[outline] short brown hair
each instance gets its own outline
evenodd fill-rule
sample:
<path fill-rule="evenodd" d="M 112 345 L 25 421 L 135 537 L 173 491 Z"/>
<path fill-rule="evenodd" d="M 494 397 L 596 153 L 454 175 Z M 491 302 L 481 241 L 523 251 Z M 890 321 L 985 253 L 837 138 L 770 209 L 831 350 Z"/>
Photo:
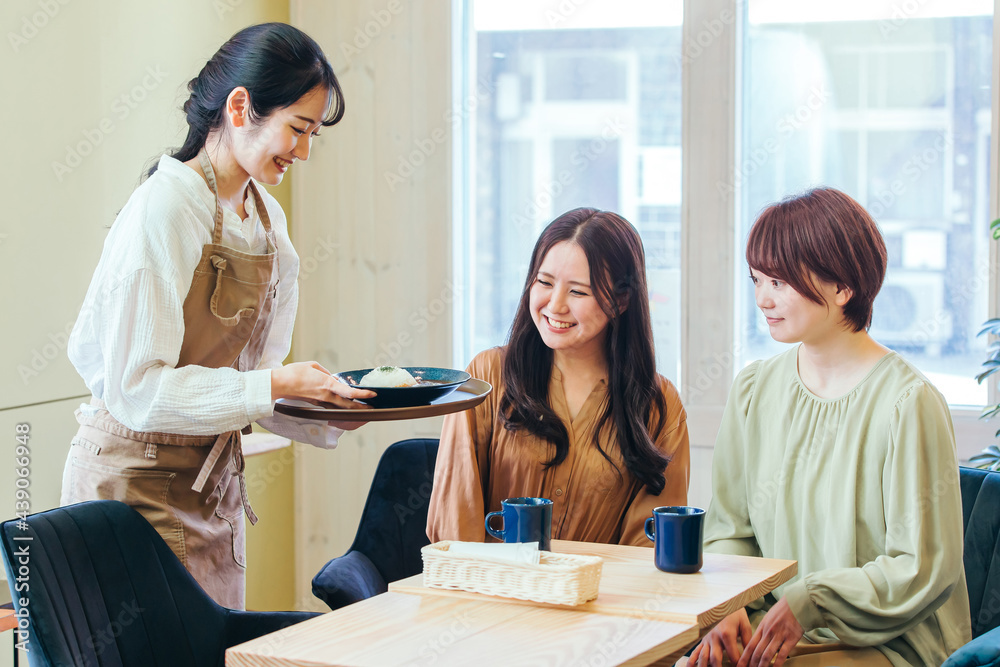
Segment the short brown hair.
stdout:
<path fill-rule="evenodd" d="M 760 215 L 751 228 L 747 242 L 746 259 L 751 268 L 786 282 L 799 293 L 817 303 L 825 303 L 811 277 L 851 288 L 853 295 L 844 308 L 844 318 L 856 332 L 867 329 L 871 323 L 873 302 L 881 287 L 886 273 L 887 255 L 884 240 L 874 220 L 858 202 L 841 191 L 830 188 L 817 188 L 768 206 Z"/>

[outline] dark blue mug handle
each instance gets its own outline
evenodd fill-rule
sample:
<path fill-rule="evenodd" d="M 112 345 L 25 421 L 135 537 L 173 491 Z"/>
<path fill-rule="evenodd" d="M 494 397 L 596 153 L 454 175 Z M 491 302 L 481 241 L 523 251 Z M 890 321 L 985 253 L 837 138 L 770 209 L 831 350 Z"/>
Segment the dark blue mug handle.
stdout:
<path fill-rule="evenodd" d="M 498 532 L 491 527 L 490 522 L 492 517 L 496 516 L 500 516 L 502 521 L 503 515 L 501 511 L 487 513 L 485 520 L 485 528 L 490 535 L 502 541 L 504 540 L 505 528 Z"/>
<path fill-rule="evenodd" d="M 654 517 L 648 517 L 645 521 L 644 527 L 644 531 L 648 539 L 655 542 L 654 521 Z"/>

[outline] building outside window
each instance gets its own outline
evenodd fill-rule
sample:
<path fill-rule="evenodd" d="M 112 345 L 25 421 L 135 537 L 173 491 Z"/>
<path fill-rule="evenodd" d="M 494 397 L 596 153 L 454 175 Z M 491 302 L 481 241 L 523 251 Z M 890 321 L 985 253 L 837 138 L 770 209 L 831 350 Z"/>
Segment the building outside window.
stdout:
<path fill-rule="evenodd" d="M 702 239 L 702 243 L 732 244 L 736 267 L 728 275 L 736 275 L 734 309 L 723 316 L 732 328 L 734 369 L 779 351 L 755 305 L 742 252 L 749 225 L 765 204 L 820 184 L 842 189 L 867 207 L 880 225 L 889 249 L 889 273 L 876 305 L 872 336 L 914 362 L 955 405 L 985 405 L 987 392 L 974 381 L 987 342 L 975 335 L 986 318 L 992 278 L 989 268 L 991 89 L 993 62 L 993 4 L 983 1 L 909 5 L 883 1 L 806 4 L 792 0 L 750 0 L 704 24 L 706 42 L 683 43 L 684 6 L 680 1 L 600 0 L 544 6 L 528 1 L 469 0 L 466 5 L 468 56 L 462 78 L 485 90 L 461 151 L 468 212 L 462 232 L 472 297 L 462 321 L 463 363 L 479 350 L 503 343 L 523 287 L 530 251 L 541 229 L 557 215 L 581 205 L 618 211 L 637 227 L 645 245 L 659 371 L 682 387 L 681 318 L 696 318 L 715 304 L 683 304 L 682 237 L 695 233 L 702 220 L 682 220 L 682 197 L 694 186 L 737 199 L 731 237 Z M 740 22 L 739 113 L 733 136 L 735 159 L 728 182 L 702 183 L 700 173 L 682 174 L 682 82 L 687 65 L 729 16 Z M 719 86 L 720 82 L 695 79 L 690 86 Z"/>

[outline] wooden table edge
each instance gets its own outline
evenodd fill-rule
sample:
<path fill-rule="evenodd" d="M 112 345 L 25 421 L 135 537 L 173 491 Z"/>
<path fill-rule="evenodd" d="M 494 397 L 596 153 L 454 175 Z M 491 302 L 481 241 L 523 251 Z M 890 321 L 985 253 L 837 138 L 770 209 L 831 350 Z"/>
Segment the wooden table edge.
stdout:
<path fill-rule="evenodd" d="M 424 586 L 422 582 L 410 584 L 404 582 L 423 576 L 418 574 L 411 577 L 388 584 L 388 591 L 401 594 L 424 596 L 434 596 L 475 601 L 492 601 L 532 607 L 581 613 L 590 613 L 608 616 L 634 618 L 642 620 L 674 623 L 699 626 L 699 619 L 698 615 L 675 612 L 642 610 L 610 607 L 592 608 L 588 602 L 578 605 L 567 605 L 485 594 L 455 589 L 449 589 Z"/>

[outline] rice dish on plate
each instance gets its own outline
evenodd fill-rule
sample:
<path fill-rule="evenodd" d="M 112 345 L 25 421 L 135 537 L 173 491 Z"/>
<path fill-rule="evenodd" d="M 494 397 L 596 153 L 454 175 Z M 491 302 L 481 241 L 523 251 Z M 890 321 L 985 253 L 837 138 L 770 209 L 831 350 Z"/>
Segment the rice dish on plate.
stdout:
<path fill-rule="evenodd" d="M 381 366 L 365 374 L 360 380 L 359 385 L 364 387 L 385 388 L 406 387 L 415 386 L 418 384 L 415 378 L 407 371 L 401 368 L 393 366 Z"/>

